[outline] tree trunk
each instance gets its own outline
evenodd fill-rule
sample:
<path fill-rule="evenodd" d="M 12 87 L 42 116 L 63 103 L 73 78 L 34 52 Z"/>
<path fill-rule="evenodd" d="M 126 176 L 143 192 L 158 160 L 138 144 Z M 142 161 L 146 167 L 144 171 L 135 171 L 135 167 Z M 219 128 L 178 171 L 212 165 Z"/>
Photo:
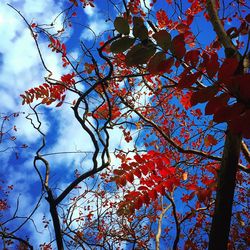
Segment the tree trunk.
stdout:
<path fill-rule="evenodd" d="M 212 224 L 209 237 L 209 250 L 226 250 L 227 246 L 230 229 L 231 218 L 232 214 L 232 209 L 236 179 L 237 168 L 239 159 L 241 144 L 241 135 L 235 135 L 230 132 L 228 132 L 226 136 L 223 155 L 220 170 L 219 169 L 218 183 L 216 195 L 215 209 L 212 221 Z"/>
<path fill-rule="evenodd" d="M 64 249 L 63 244 L 63 238 L 62 238 L 60 222 L 57 210 L 56 203 L 53 197 L 53 195 L 51 189 L 48 188 L 47 191 L 48 197 L 46 198 L 50 206 L 50 213 L 52 218 L 54 229 L 56 239 L 57 247 L 58 250 L 62 250 Z"/>
<path fill-rule="evenodd" d="M 240 154 L 241 142 L 241 135 L 233 134 L 229 131 L 228 131 L 226 136 L 222 160 L 218 178 L 215 206 L 209 238 L 209 250 L 226 250 L 229 236 L 233 201 L 236 182 L 236 176 L 239 158 Z M 241 56 L 237 49 L 232 42 L 230 37 L 228 36 L 220 19 L 218 15 L 218 11 L 215 0 L 206 0 L 206 9 L 209 15 L 211 24 L 212 24 L 220 42 L 223 46 L 226 53 L 227 49 L 234 52 L 240 62 Z M 244 72 L 236 72 L 239 74 Z"/>

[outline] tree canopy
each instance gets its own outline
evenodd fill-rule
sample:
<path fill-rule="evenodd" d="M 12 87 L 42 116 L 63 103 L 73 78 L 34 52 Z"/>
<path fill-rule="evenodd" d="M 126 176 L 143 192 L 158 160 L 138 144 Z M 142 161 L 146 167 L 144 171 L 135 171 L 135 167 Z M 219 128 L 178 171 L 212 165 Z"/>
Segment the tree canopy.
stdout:
<path fill-rule="evenodd" d="M 0 213 L 0 232 L 3 248 L 8 249 L 14 245 L 21 249 L 108 249 L 247 249 L 250 245 L 249 237 L 250 229 L 249 221 L 250 125 L 249 23 L 250 17 L 247 1 L 191 0 L 187 1 L 133 0 L 124 1 L 70 0 L 62 4 L 60 13 L 49 23 L 41 23 L 33 14 L 27 15 L 13 4 L 8 7 L 29 30 L 45 74 L 44 81 L 20 93 L 20 102 L 31 110 L 25 115 L 39 139 L 26 157 L 33 160 L 30 169 L 37 179 L 33 181 L 36 191 L 30 190 L 35 201 L 30 206 L 30 212 L 19 217 L 19 203 L 22 199 L 17 198 L 15 207 L 9 205 L 10 194 L 16 191 L 10 180 L 3 179 L 1 186 Z M 51 145 L 56 143 L 59 133 L 54 122 L 57 118 L 63 124 L 64 119 L 79 125 L 74 134 L 64 135 L 67 140 L 80 140 L 84 136 L 84 143 L 89 150 L 83 151 L 76 149 L 73 153 L 67 146 L 68 141 L 63 141 L 66 152 L 51 152 Z M 22 112 L 1 116 L 0 144 L 4 141 L 2 153 L 13 148 L 11 142 L 16 141 L 15 149 L 24 151 L 31 146 L 17 140 L 12 135 L 13 128 L 9 129 L 4 125 Z M 61 69 L 59 74 L 49 66 L 43 47 L 45 42 L 52 56 L 60 59 Z M 34 242 L 34 234 L 44 233 L 36 229 L 38 224 L 42 225 L 48 236 L 42 242 Z M 105 22 L 91 24 L 86 21 L 86 12 L 91 16 L 105 15 Z M 67 161 L 67 155 L 82 155 L 78 163 Z M 70 117 L 55 116 L 66 109 Z M 36 214 L 44 212 L 43 220 L 36 220 Z M 61 170 L 56 155 L 65 165 Z M 58 31 L 56 25 L 59 19 L 61 26 Z M 51 120 L 49 129 L 43 126 Z"/>

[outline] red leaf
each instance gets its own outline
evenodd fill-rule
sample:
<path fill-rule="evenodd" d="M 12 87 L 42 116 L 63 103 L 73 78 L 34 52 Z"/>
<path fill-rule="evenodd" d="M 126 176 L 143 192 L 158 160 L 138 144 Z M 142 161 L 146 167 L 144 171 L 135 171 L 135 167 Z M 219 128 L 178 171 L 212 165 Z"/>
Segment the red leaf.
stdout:
<path fill-rule="evenodd" d="M 250 128 L 249 130 L 250 124 L 250 109 L 248 109 L 246 110 L 241 112 L 241 114 L 237 117 L 233 119 L 229 122 L 229 126 L 230 130 L 234 133 L 242 133 L 243 137 L 248 138 L 249 140 L 250 136 Z"/>
<path fill-rule="evenodd" d="M 168 176 L 169 176 L 169 172 L 166 168 L 162 168 L 164 169 L 159 170 L 160 175 L 164 178 Z"/>
<path fill-rule="evenodd" d="M 150 204 L 150 200 L 147 192 L 145 192 L 141 198 L 142 198 L 143 204 L 144 202 L 147 206 L 148 205 Z"/>
<path fill-rule="evenodd" d="M 160 73 L 161 69 L 160 70 L 161 62 L 165 60 L 166 60 L 166 58 L 165 53 L 159 52 L 157 53 L 152 57 L 148 63 L 147 67 L 149 72 L 151 73 L 149 74 L 156 74 Z"/>
<path fill-rule="evenodd" d="M 203 103 L 208 101 L 210 99 L 215 96 L 218 91 L 218 90 L 217 86 L 210 86 L 192 93 L 191 101 L 191 105 L 194 106 L 199 103 Z"/>
<path fill-rule="evenodd" d="M 237 30 L 239 31 L 241 35 L 247 35 L 249 31 L 249 25 L 244 21 L 242 21 L 241 24 L 240 28 Z"/>
<path fill-rule="evenodd" d="M 141 173 L 139 169 L 137 167 L 134 171 L 134 175 L 138 177 L 139 178 L 141 178 Z"/>
<path fill-rule="evenodd" d="M 145 186 L 140 186 L 139 185 L 138 190 L 141 190 L 144 191 L 142 190 L 146 191 L 144 190 L 148 191 L 148 188 Z"/>
<path fill-rule="evenodd" d="M 137 197 L 134 202 L 134 208 L 138 210 L 142 207 L 143 203 L 143 201 L 140 196 L 137 196 Z"/>
<path fill-rule="evenodd" d="M 171 74 L 171 67 L 173 66 L 174 62 L 174 58 L 172 57 L 170 58 L 169 58 L 166 60 L 161 61 L 157 68 L 160 73 L 164 73 L 165 72 L 169 74 L 170 72 Z"/>
<path fill-rule="evenodd" d="M 187 25 L 190 26 L 192 24 L 194 17 L 193 15 L 188 15 L 187 18 Z"/>
<path fill-rule="evenodd" d="M 63 43 L 61 47 L 61 49 L 64 57 L 65 55 L 66 57 L 66 45 Z"/>
<path fill-rule="evenodd" d="M 125 163 L 122 163 L 121 166 L 122 169 L 126 171 L 130 171 L 132 167 L 129 165 Z"/>
<path fill-rule="evenodd" d="M 212 55 L 211 53 L 211 57 L 209 61 L 207 61 L 206 66 L 206 70 L 209 77 L 212 78 L 215 76 L 219 69 L 219 65 L 220 66 L 218 61 L 218 57 L 217 53 L 213 53 Z"/>
<path fill-rule="evenodd" d="M 74 4 L 74 6 L 78 7 L 76 6 L 78 6 L 77 0 L 68 0 Z"/>
<path fill-rule="evenodd" d="M 192 92 L 187 92 L 187 93 L 182 95 L 181 98 L 181 100 L 180 101 L 183 106 L 186 110 L 190 108 L 191 107 L 191 103 L 190 101 L 192 96 Z"/>
<path fill-rule="evenodd" d="M 168 51 L 166 50 L 170 49 L 171 45 L 171 35 L 165 30 L 161 30 L 153 34 L 153 37 L 156 41 L 158 46 L 159 45 L 164 51 Z"/>
<path fill-rule="evenodd" d="M 206 147 L 213 146 L 217 144 L 217 140 L 211 135 L 210 134 L 206 136 L 204 140 L 204 143 Z"/>
<path fill-rule="evenodd" d="M 151 199 L 152 200 L 156 200 L 157 198 L 157 192 L 153 189 L 154 190 L 150 190 L 148 193 L 148 194 Z"/>
<path fill-rule="evenodd" d="M 222 81 L 228 78 L 234 74 L 238 67 L 239 62 L 238 62 L 237 58 L 226 58 L 220 68 L 218 73 L 218 77 L 219 81 Z"/>
<path fill-rule="evenodd" d="M 120 179 L 119 177 L 119 183 L 121 186 L 125 186 L 127 182 L 125 177 L 121 177 Z"/>
<path fill-rule="evenodd" d="M 198 50 L 191 50 L 187 52 L 184 59 L 186 63 L 194 67 L 196 67 L 197 64 L 199 60 L 200 51 Z"/>
<path fill-rule="evenodd" d="M 125 172 L 125 171 L 120 169 L 116 169 L 113 171 L 114 175 L 118 175 L 119 176 L 124 174 Z"/>
<path fill-rule="evenodd" d="M 200 72 L 194 72 L 196 73 L 191 73 L 187 75 L 184 74 L 181 78 L 178 84 L 179 87 L 187 88 L 192 86 L 198 79 L 203 74 Z"/>
<path fill-rule="evenodd" d="M 143 163 L 144 161 L 140 155 L 136 154 L 134 157 L 135 161 L 137 161 L 139 163 Z"/>
<path fill-rule="evenodd" d="M 158 25 L 161 30 L 161 28 L 165 28 L 171 23 L 171 19 L 170 21 L 167 16 L 165 11 L 161 9 L 160 10 L 156 12 L 156 16 L 158 23 Z"/>
<path fill-rule="evenodd" d="M 173 50 L 172 48 L 173 51 L 172 51 L 175 56 L 179 59 L 180 59 L 185 55 L 186 51 L 185 46 L 184 37 L 181 33 L 181 35 L 177 35 L 177 36 L 173 38 L 172 42 L 172 46 Z"/>
<path fill-rule="evenodd" d="M 172 192 L 173 191 L 173 187 L 175 186 L 176 179 L 170 178 L 172 179 L 169 179 L 163 183 L 165 188 L 169 191 Z"/>
<path fill-rule="evenodd" d="M 163 185 L 161 184 L 160 184 L 156 186 L 155 189 L 155 190 L 161 194 L 161 195 L 165 195 L 165 189 Z"/>
<path fill-rule="evenodd" d="M 219 109 L 214 115 L 214 121 L 219 123 L 222 122 L 227 122 L 231 120 L 237 119 L 244 110 L 244 105 L 239 103 L 236 103 L 230 106 L 227 106 L 224 108 Z"/>
<path fill-rule="evenodd" d="M 176 171 L 176 168 L 174 167 L 168 167 L 168 172 L 169 170 L 170 175 L 174 175 Z"/>
<path fill-rule="evenodd" d="M 103 105 L 99 107 L 93 115 L 93 117 L 97 118 L 98 119 L 113 119 L 111 120 L 118 118 L 121 114 L 121 113 L 118 107 L 115 104 L 112 108 L 111 106 L 111 110 L 109 110 L 109 106 L 108 103 L 104 103 Z"/>
<path fill-rule="evenodd" d="M 189 202 L 187 201 L 192 200 L 195 195 L 195 192 L 192 192 L 192 193 L 184 195 L 181 199 L 183 202 Z"/>
<path fill-rule="evenodd" d="M 128 172 L 126 176 L 127 181 L 130 181 L 128 182 L 133 183 L 134 179 L 134 177 L 132 173 L 130 172 Z"/>
<path fill-rule="evenodd" d="M 177 25 L 176 28 L 178 32 L 182 34 L 186 32 L 187 30 L 188 32 L 189 27 L 183 23 L 181 23 Z"/>
<path fill-rule="evenodd" d="M 191 190 L 196 191 L 197 189 L 197 185 L 193 183 L 188 183 L 187 185 L 186 183 L 186 188 L 187 190 Z"/>
<path fill-rule="evenodd" d="M 56 107 L 58 107 L 62 106 L 63 102 L 62 100 L 61 102 L 57 103 Z"/>
<path fill-rule="evenodd" d="M 236 76 L 233 80 L 234 83 L 238 85 L 239 85 L 240 92 L 240 96 L 244 101 L 248 102 L 250 99 L 250 73 L 246 74 L 245 74 L 238 76 Z"/>
<path fill-rule="evenodd" d="M 148 174 L 149 170 L 147 166 L 146 165 L 142 165 L 140 168 L 140 169 L 142 173 L 142 174 L 146 176 Z"/>
<path fill-rule="evenodd" d="M 210 115 L 214 114 L 220 109 L 227 106 L 227 103 L 230 97 L 227 93 L 224 93 L 219 96 L 211 98 L 208 102 L 205 108 L 205 113 L 206 115 Z"/>
<path fill-rule="evenodd" d="M 200 202 L 204 202 L 205 201 L 209 198 L 210 198 L 211 194 L 211 190 L 209 189 L 201 189 L 203 190 L 199 190 L 197 194 L 198 199 Z"/>

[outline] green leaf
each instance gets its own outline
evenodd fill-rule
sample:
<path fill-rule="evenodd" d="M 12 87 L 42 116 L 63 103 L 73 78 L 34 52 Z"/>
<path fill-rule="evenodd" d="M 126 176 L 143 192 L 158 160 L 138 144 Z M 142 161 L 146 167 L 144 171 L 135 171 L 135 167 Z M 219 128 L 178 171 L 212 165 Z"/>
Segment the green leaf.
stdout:
<path fill-rule="evenodd" d="M 122 17 L 117 17 L 114 22 L 114 26 L 117 31 L 121 34 L 123 34 L 128 35 L 130 30 L 129 29 L 129 25 L 127 19 L 126 19 Z"/>
<path fill-rule="evenodd" d="M 143 18 L 137 17 L 133 17 L 133 35 L 138 38 L 142 41 L 146 40 L 147 38 L 148 40 L 148 30 L 144 24 L 143 20 L 141 19 Z"/>
<path fill-rule="evenodd" d="M 158 46 L 159 46 L 164 50 L 166 51 L 171 48 L 171 35 L 165 30 L 160 30 L 160 31 L 153 34 L 153 37 L 156 41 Z"/>
<path fill-rule="evenodd" d="M 147 62 L 154 54 L 156 50 L 156 48 L 151 44 L 148 46 L 147 47 L 141 44 L 139 44 L 135 46 L 130 50 L 128 51 L 125 61 L 127 66 L 138 66 L 138 65 L 147 63 Z"/>
<path fill-rule="evenodd" d="M 112 53 L 120 53 L 126 51 L 128 49 L 134 44 L 135 40 L 134 38 L 127 37 L 123 37 L 115 41 L 111 44 L 110 49 Z"/>

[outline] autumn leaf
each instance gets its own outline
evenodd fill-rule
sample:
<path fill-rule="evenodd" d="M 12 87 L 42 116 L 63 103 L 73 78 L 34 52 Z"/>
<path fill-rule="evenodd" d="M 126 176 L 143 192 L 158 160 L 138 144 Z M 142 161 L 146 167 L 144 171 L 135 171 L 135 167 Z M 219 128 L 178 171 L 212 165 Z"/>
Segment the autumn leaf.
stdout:
<path fill-rule="evenodd" d="M 172 43 L 171 39 L 171 35 L 165 30 L 161 30 L 153 34 L 153 38 L 156 40 L 158 46 L 159 46 L 165 51 L 166 51 L 171 48 Z"/>
<path fill-rule="evenodd" d="M 153 45 L 145 46 L 141 44 L 137 44 L 139 45 L 135 45 L 131 50 L 130 49 L 126 55 L 126 57 L 125 61 L 127 66 L 135 66 L 147 63 L 147 62 L 154 54 L 156 50 L 154 46 Z"/>
<path fill-rule="evenodd" d="M 217 53 L 213 53 L 208 61 L 207 60 L 206 66 L 206 70 L 209 77 L 212 78 L 215 76 L 219 69 L 219 66 L 218 57 Z"/>
<path fill-rule="evenodd" d="M 184 59 L 187 64 L 190 65 L 194 67 L 196 67 L 197 63 L 199 62 L 199 58 L 200 52 L 199 50 L 191 50 L 189 51 L 185 54 L 185 55 Z"/>
<path fill-rule="evenodd" d="M 191 100 L 191 105 L 194 106 L 198 104 L 198 103 L 202 103 L 206 102 L 215 96 L 218 91 L 218 87 L 216 86 L 211 86 L 204 88 L 192 93 Z"/>
<path fill-rule="evenodd" d="M 129 29 L 129 25 L 127 19 L 126 19 L 122 17 L 116 17 L 115 21 L 114 22 L 114 26 L 117 31 L 121 34 L 128 35 L 130 30 Z"/>
<path fill-rule="evenodd" d="M 185 171 L 182 175 L 182 179 L 185 181 L 186 181 L 188 177 L 188 173 L 186 172 Z"/>
<path fill-rule="evenodd" d="M 237 58 L 233 57 L 234 58 L 226 58 L 220 68 L 218 74 L 218 80 L 221 81 L 222 81 L 228 78 L 234 74 L 238 67 L 239 63 Z"/>
<path fill-rule="evenodd" d="M 190 92 L 192 91 L 188 92 L 182 95 L 180 101 L 184 108 L 187 110 L 191 107 L 191 102 L 192 92 Z"/>
<path fill-rule="evenodd" d="M 170 73 L 170 70 L 174 63 L 174 59 L 173 57 L 166 59 L 165 53 L 161 52 L 157 52 L 153 57 L 151 57 L 150 61 L 149 61 L 147 66 L 148 70 L 151 74 L 162 74 L 165 72 Z"/>
<path fill-rule="evenodd" d="M 217 144 L 218 142 L 217 141 L 212 135 L 208 134 L 204 139 L 204 145 L 207 147 L 213 146 Z"/>
<path fill-rule="evenodd" d="M 126 36 L 124 37 L 123 37 L 113 42 L 110 47 L 110 51 L 114 53 L 119 53 L 123 52 L 127 50 L 134 44 L 135 40 L 136 39 L 132 38 Z"/>
<path fill-rule="evenodd" d="M 133 19 L 133 33 L 134 37 L 138 38 L 142 41 L 147 40 L 148 38 L 148 32 L 147 28 L 144 24 L 143 19 L 140 17 L 138 17 L 134 16 Z"/>
<path fill-rule="evenodd" d="M 180 59 L 185 55 L 186 51 L 184 39 L 184 37 L 181 33 L 181 35 L 178 35 L 174 37 L 171 44 L 172 44 L 171 50 L 174 56 L 178 58 L 179 59 Z"/>
<path fill-rule="evenodd" d="M 208 115 L 216 114 L 218 111 L 218 110 L 222 109 L 226 107 L 230 97 L 227 93 L 224 93 L 218 96 L 214 97 L 213 97 L 210 99 L 206 105 L 205 110 L 205 114 Z"/>

